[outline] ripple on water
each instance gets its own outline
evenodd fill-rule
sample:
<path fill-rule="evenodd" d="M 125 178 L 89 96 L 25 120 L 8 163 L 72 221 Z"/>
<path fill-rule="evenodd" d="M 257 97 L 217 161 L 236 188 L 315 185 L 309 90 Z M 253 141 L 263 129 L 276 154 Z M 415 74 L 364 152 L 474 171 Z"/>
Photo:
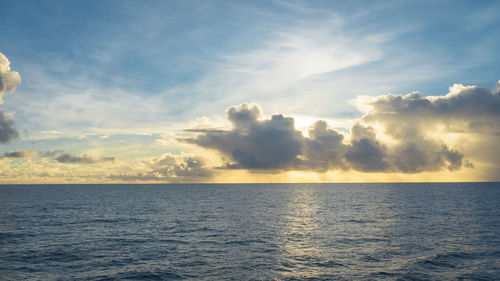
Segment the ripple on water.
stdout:
<path fill-rule="evenodd" d="M 500 275 L 500 184 L 345 184 L 207 185 L 156 185 L 20 186 L 0 186 L 0 279 L 13 280 L 293 280 L 497 280 Z M 2 192 L 8 192 L 8 199 Z"/>

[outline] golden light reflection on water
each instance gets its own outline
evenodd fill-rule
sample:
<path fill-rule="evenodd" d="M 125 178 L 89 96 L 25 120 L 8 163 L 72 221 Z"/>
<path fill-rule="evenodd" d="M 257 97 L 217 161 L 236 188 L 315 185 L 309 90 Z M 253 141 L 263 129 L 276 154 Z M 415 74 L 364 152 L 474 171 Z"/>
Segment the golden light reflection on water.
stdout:
<path fill-rule="evenodd" d="M 281 233 L 281 246 L 282 252 L 280 258 L 283 269 L 281 273 L 285 278 L 298 278 L 300 279 L 317 277 L 323 275 L 322 268 L 311 266 L 311 262 L 317 261 L 320 256 L 321 247 L 317 243 L 320 239 L 320 232 L 318 228 L 320 223 L 318 219 L 318 211 L 320 207 L 317 196 L 317 191 L 311 186 L 304 185 L 303 188 L 295 188 L 290 190 L 289 196 L 288 211 L 284 217 L 284 227 Z"/>

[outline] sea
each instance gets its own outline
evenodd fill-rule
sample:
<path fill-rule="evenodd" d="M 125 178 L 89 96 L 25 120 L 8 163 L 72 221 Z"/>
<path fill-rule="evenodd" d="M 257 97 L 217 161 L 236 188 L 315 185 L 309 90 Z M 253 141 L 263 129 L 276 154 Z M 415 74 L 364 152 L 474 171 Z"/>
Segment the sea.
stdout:
<path fill-rule="evenodd" d="M 201 184 L 109 185 L 0 185 L 0 280 L 500 280 L 500 183 L 409 183 L 335 184 Z"/>

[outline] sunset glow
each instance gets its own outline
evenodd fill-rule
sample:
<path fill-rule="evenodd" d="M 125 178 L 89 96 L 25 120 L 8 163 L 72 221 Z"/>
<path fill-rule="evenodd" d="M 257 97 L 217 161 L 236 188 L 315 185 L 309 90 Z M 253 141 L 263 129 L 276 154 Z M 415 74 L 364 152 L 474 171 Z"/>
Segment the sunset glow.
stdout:
<path fill-rule="evenodd" d="M 68 3 L 37 3 L 8 1 L 0 4 L 2 39 L 0 45 L 0 141 L 2 146 L 0 183 L 41 183 L 300 182 L 500 181 L 500 105 L 499 58 L 500 40 L 491 34 L 499 34 L 498 3 L 485 1 L 471 6 L 442 2 L 428 14 L 429 7 L 412 2 L 360 3 L 347 6 L 330 1 L 313 3 L 299 1 L 241 2 L 159 2 L 146 6 L 134 1 L 81 2 L 77 10 Z"/>

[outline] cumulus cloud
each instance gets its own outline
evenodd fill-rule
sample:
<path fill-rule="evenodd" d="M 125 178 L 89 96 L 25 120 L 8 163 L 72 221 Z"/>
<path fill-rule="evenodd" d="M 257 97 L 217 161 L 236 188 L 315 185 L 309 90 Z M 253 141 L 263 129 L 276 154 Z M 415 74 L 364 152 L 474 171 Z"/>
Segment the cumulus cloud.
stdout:
<path fill-rule="evenodd" d="M 0 158 L 28 158 L 34 156 L 35 152 L 34 151 L 30 151 L 20 150 L 22 151 L 17 151 L 5 152 Z"/>
<path fill-rule="evenodd" d="M 374 172 L 387 170 L 389 165 L 386 161 L 387 157 L 386 146 L 382 144 L 377 140 L 375 130 L 371 127 L 365 127 L 357 122 L 351 129 L 351 143 L 344 157 L 351 167 L 357 170 L 365 172 Z"/>
<path fill-rule="evenodd" d="M 8 93 L 11 93 L 15 91 L 17 85 L 21 84 L 21 78 L 18 72 L 11 71 L 10 65 L 10 61 L 0 52 L 0 104 L 4 103 L 3 102 L 3 96 Z M 0 143 L 6 143 L 19 137 L 19 134 L 15 128 L 13 120 L 6 115 L 3 110 L 0 110 Z"/>
<path fill-rule="evenodd" d="M 315 170 L 321 172 L 327 171 L 333 169 L 347 169 L 348 164 L 344 157 L 349 147 L 344 142 L 344 136 L 338 132 L 330 128 L 325 121 L 319 120 L 309 127 L 308 132 L 309 138 L 303 138 L 303 147 L 302 168 Z"/>
<path fill-rule="evenodd" d="M 304 138 L 299 130 L 298 132 L 294 126 L 294 120 L 279 114 L 273 115 L 269 120 L 262 120 L 262 112 L 259 106 L 254 104 L 243 104 L 239 107 L 232 107 L 227 110 L 227 117 L 234 127 L 231 131 L 212 130 L 214 131 L 207 130 L 196 138 L 182 139 L 181 141 L 198 145 L 204 147 L 215 149 L 234 161 L 227 163 L 227 168 L 260 169 L 288 169 L 297 166 L 300 162 L 299 156 L 302 151 L 302 145 Z"/>
<path fill-rule="evenodd" d="M 386 170 L 388 165 L 385 161 L 385 147 L 375 139 L 375 134 L 372 128 L 362 126 L 358 124 L 353 127 L 351 141 L 344 141 L 344 135 L 330 128 L 326 122 L 319 120 L 308 129 L 309 137 L 306 137 L 294 127 L 294 119 L 280 114 L 275 114 L 269 119 L 262 119 L 262 111 L 258 105 L 245 103 L 237 107 L 230 107 L 227 111 L 227 117 L 233 126 L 231 130 L 226 131 L 218 130 L 203 130 L 194 138 L 179 139 L 179 141 L 217 150 L 228 160 L 224 168 L 232 168 L 256 170 L 312 170 L 323 172 L 334 169 L 354 169 L 367 172 Z"/>
<path fill-rule="evenodd" d="M 3 103 L 3 96 L 8 93 L 11 93 L 15 91 L 17 85 L 21 84 L 21 77 L 17 71 L 11 71 L 10 65 L 10 61 L 8 60 L 6 56 L 0 53 L 0 104 Z"/>
<path fill-rule="evenodd" d="M 81 156 L 76 156 L 69 153 L 63 153 L 53 159 L 60 163 L 71 164 L 90 164 L 106 162 L 113 162 L 115 159 L 115 157 L 107 157 L 95 158 L 88 156 L 90 155 L 85 154 Z"/>
<path fill-rule="evenodd" d="M 3 110 L 0 110 L 0 143 L 6 143 L 19 137 L 19 133 L 18 132 L 14 127 L 14 123 L 12 119 L 6 114 L 5 114 Z"/>
<path fill-rule="evenodd" d="M 243 104 L 237 107 L 230 107 L 227 111 L 227 117 L 233 127 L 228 130 L 187 130 L 198 133 L 196 137 L 179 139 L 181 142 L 193 144 L 218 151 L 227 163 L 221 168 L 233 168 L 253 170 L 310 170 L 321 172 L 332 170 L 355 170 L 363 172 L 387 172 L 414 173 L 445 170 L 454 171 L 464 168 L 474 168 L 474 164 L 467 158 L 476 157 L 479 148 L 451 141 L 448 136 L 455 135 L 462 137 L 475 136 L 479 143 L 498 144 L 500 140 L 500 81 L 493 90 L 473 86 L 453 85 L 445 96 L 424 96 L 418 93 L 403 95 L 388 94 L 376 97 L 358 97 L 357 104 L 365 113 L 350 129 L 350 134 L 346 136 L 328 126 L 326 122 L 320 120 L 311 125 L 307 137 L 295 128 L 293 118 L 277 114 L 265 119 L 259 106 L 254 104 Z M 495 159 L 478 159 L 482 161 L 490 161 L 490 165 L 499 166 L 499 155 Z"/>
<path fill-rule="evenodd" d="M 500 96 L 498 83 L 494 90 L 473 86 L 453 85 L 445 96 L 424 96 L 418 93 L 413 93 L 405 95 L 387 95 L 375 97 L 359 97 L 357 103 L 363 108 L 369 108 L 368 112 L 361 118 L 361 122 L 382 128 L 385 135 L 393 140 L 394 144 L 389 147 L 390 153 L 388 160 L 394 168 L 400 171 L 407 172 L 436 171 L 444 167 L 451 171 L 460 169 L 462 166 L 473 167 L 472 163 L 464 159 L 464 153 L 455 149 L 450 148 L 446 136 L 452 134 L 466 136 L 479 140 L 489 140 L 496 143 L 500 134 Z M 462 149 L 469 150 L 473 149 L 466 147 Z M 481 149 L 488 149 L 488 146 Z"/>
<path fill-rule="evenodd" d="M 116 179 L 130 181 L 151 181 L 190 182 L 202 181 L 211 178 L 213 175 L 213 171 L 207 167 L 204 160 L 197 156 L 175 156 L 168 154 L 163 155 L 163 156 L 147 160 L 143 162 L 144 168 L 141 172 L 133 174 L 121 174 L 108 176 L 111 179 Z"/>
<path fill-rule="evenodd" d="M 405 95 L 387 95 L 375 97 L 358 97 L 357 104 L 370 110 L 361 120 L 368 123 L 379 123 L 384 124 L 385 130 L 388 134 L 401 139 L 421 136 L 423 132 L 436 128 L 436 126 L 445 125 L 448 131 L 464 132 L 465 131 L 492 134 L 498 134 L 500 130 L 498 122 L 500 118 L 500 105 L 500 80 L 494 90 L 472 86 L 464 86 L 457 83 L 450 88 L 449 93 L 443 96 L 424 96 L 418 93 L 413 93 Z"/>

